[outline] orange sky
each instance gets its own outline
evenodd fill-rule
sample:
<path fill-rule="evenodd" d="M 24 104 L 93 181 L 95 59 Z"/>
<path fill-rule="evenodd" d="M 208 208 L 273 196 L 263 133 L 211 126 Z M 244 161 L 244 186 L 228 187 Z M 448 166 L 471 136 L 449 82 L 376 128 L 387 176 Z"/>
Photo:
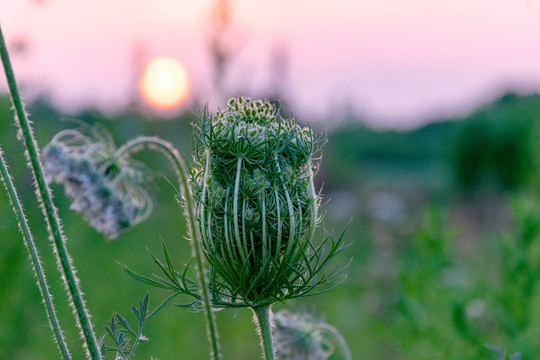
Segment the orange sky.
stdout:
<path fill-rule="evenodd" d="M 230 77 L 238 80 L 229 85 L 261 92 L 271 83 L 270 60 L 275 47 L 287 49 L 288 65 L 285 96 L 297 112 L 320 117 L 334 106 L 349 104 L 377 126 L 408 126 L 421 122 L 432 114 L 453 114 L 466 111 L 498 94 L 506 87 L 527 91 L 540 90 L 540 0 L 317 0 L 237 0 L 233 2 L 236 31 L 240 40 L 239 53 Z M 28 90 L 47 88 L 56 100 L 67 106 L 78 106 L 82 103 L 95 103 L 111 108 L 125 102 L 135 82 L 134 48 L 144 48 L 144 57 L 172 56 L 184 63 L 192 78 L 193 98 L 210 101 L 215 106 L 222 105 L 212 90 L 210 66 L 204 35 L 210 1 L 160 0 L 0 0 L 0 19 L 8 42 L 25 37 L 29 44 L 26 54 L 13 56 L 17 77 L 26 84 Z"/>

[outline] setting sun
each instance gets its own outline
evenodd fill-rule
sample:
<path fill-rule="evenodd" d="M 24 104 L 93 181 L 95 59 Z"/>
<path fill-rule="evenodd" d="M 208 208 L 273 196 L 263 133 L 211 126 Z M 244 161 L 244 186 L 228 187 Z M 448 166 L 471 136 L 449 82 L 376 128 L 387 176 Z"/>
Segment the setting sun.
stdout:
<path fill-rule="evenodd" d="M 188 97 L 190 90 L 190 83 L 187 71 L 180 62 L 172 58 L 166 57 L 161 57 L 150 60 L 139 79 L 139 91 L 146 102 L 153 107 L 160 109 L 172 109 L 182 104 Z"/>

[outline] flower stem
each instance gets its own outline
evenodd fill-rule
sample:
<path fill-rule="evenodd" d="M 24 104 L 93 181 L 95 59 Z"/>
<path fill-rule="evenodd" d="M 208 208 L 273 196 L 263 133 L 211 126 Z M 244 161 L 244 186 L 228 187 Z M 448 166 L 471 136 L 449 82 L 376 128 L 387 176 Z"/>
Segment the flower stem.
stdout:
<path fill-rule="evenodd" d="M 271 305 L 263 305 L 252 309 L 256 317 L 259 329 L 261 341 L 261 346 L 263 350 L 264 358 L 266 360 L 275 360 L 275 352 L 271 329 L 271 318 L 272 316 Z"/>
<path fill-rule="evenodd" d="M 193 255 L 197 269 L 198 282 L 201 284 L 200 289 L 200 293 L 203 305 L 208 334 L 211 347 L 211 358 L 215 360 L 219 360 L 221 356 L 218 339 L 218 332 L 213 311 L 212 310 L 208 285 L 208 280 L 205 273 L 205 265 L 201 246 L 202 242 L 202 238 L 196 222 L 194 200 L 188 184 L 188 169 L 183 159 L 175 148 L 168 142 L 156 137 L 151 137 L 141 136 L 130 141 L 116 151 L 115 157 L 119 158 L 138 151 L 144 148 L 159 150 L 167 157 L 174 167 L 187 204 L 186 208 L 188 224 L 188 230 L 192 237 L 192 249 Z"/>
<path fill-rule="evenodd" d="M 2 150 L 0 147 L 0 177 L 4 184 L 21 232 L 22 232 L 23 240 L 26 248 L 29 253 L 34 273 L 36 275 L 38 288 L 42 297 L 50 327 L 53 332 L 53 335 L 63 360 L 71 360 L 71 356 L 69 351 L 59 323 L 57 317 L 53 301 L 46 278 L 33 237 L 31 233 L 20 201 L 15 187 L 13 183 L 3 156 Z"/>
<path fill-rule="evenodd" d="M 39 201 L 43 211 L 55 250 L 59 267 L 71 300 L 71 304 L 73 308 L 85 342 L 88 354 L 92 360 L 101 360 L 101 354 L 79 286 L 71 260 L 65 244 L 66 239 L 62 231 L 57 211 L 52 201 L 51 192 L 44 178 L 42 166 L 39 159 L 39 150 L 20 95 L 17 86 L 3 34 L 0 26 L 0 53 L 10 92 L 22 140 L 27 150 L 25 153 L 34 177 Z"/>
<path fill-rule="evenodd" d="M 332 334 L 338 343 L 340 349 L 345 360 L 350 360 L 352 359 L 350 351 L 342 335 L 338 332 L 336 328 L 330 325 L 323 323 L 317 325 L 317 327 L 321 330 L 325 330 Z"/>

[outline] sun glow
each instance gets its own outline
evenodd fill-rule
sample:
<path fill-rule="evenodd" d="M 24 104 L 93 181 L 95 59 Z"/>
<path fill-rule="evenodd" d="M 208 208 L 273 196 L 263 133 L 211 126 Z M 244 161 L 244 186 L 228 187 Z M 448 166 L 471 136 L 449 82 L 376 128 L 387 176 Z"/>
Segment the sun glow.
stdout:
<path fill-rule="evenodd" d="M 190 83 L 188 73 L 181 63 L 174 59 L 169 57 L 161 57 L 150 60 L 139 79 L 139 91 L 146 102 L 153 107 L 160 109 L 172 109 L 183 104 L 189 95 L 190 89 Z"/>

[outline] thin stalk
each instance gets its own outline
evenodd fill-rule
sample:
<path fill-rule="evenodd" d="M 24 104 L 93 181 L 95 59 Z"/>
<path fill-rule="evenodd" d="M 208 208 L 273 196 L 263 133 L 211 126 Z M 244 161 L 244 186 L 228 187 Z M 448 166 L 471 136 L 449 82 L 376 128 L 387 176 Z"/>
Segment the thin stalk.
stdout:
<path fill-rule="evenodd" d="M 141 327 L 140 325 L 135 338 L 134 344 L 132 345 L 130 353 L 128 355 L 127 359 L 130 359 L 135 356 L 135 351 L 139 345 L 141 341 L 141 337 L 143 336 Z M 123 354 L 122 357 L 124 357 Z"/>
<path fill-rule="evenodd" d="M 278 224 L 277 233 L 277 239 L 275 249 L 275 259 L 276 263 L 279 263 L 279 259 L 281 246 L 282 238 L 282 228 L 281 213 L 281 209 L 278 190 L 276 184 L 274 187 L 274 193 L 276 202 L 277 218 L 277 226 Z"/>
<path fill-rule="evenodd" d="M 20 132 L 21 138 L 27 150 L 25 154 L 32 170 L 37 190 L 37 195 L 43 211 L 55 250 L 59 267 L 71 300 L 72 305 L 86 345 L 87 354 L 94 360 L 101 360 L 102 356 L 95 336 L 89 314 L 86 308 L 72 262 L 65 244 L 66 239 L 62 231 L 56 208 L 53 203 L 50 189 L 45 181 L 44 174 L 39 158 L 39 150 L 18 89 L 3 34 L 0 26 L 0 54 L 4 68 Z"/>
<path fill-rule="evenodd" d="M 289 214 L 289 220 L 290 224 L 289 229 L 289 238 L 287 247 L 285 252 L 284 259 L 288 259 L 293 245 L 295 243 L 296 229 L 296 223 L 294 209 L 288 190 L 286 186 L 286 181 L 281 174 L 280 178 L 285 195 L 287 203 Z M 277 155 L 276 154 L 275 159 L 278 171 L 280 173 L 282 172 L 277 159 Z M 289 180 L 291 179 L 286 179 Z"/>
<path fill-rule="evenodd" d="M 271 318 L 272 316 L 271 305 L 265 305 L 253 308 L 252 309 L 256 318 L 258 325 L 258 329 L 260 334 L 261 342 L 261 346 L 263 350 L 264 358 L 266 360 L 276 360 L 274 346 L 271 329 Z"/>
<path fill-rule="evenodd" d="M 237 269 L 239 268 L 235 266 L 235 258 L 233 250 L 232 240 L 233 236 L 232 231 L 230 227 L 227 214 L 228 214 L 228 206 L 229 202 L 228 201 L 230 192 L 228 188 L 225 196 L 224 221 L 224 228 L 225 240 L 227 247 L 227 256 L 224 261 L 230 261 L 230 267 L 238 278 L 239 276 Z"/>
<path fill-rule="evenodd" d="M 71 360 L 71 356 L 56 314 L 52 296 L 50 292 L 43 267 L 40 260 L 38 252 L 25 215 L 15 187 L 13 183 L 3 156 L 2 150 L 0 147 L 0 170 L 1 178 L 7 191 L 9 199 L 18 223 L 19 228 L 22 234 L 24 243 L 26 248 L 29 253 L 34 273 L 37 278 L 37 283 L 43 302 L 51 330 L 53 331 L 53 336 L 63 360 Z"/>
<path fill-rule="evenodd" d="M 318 213 L 317 196 L 314 184 L 314 176 L 311 157 L 308 162 L 308 167 L 309 181 L 311 194 L 311 198 L 313 199 L 311 215 L 311 225 L 310 223 L 311 229 L 309 235 L 309 239 L 310 241 L 314 239 L 315 232 L 317 227 L 317 211 Z"/>
<path fill-rule="evenodd" d="M 238 206 L 239 190 L 241 173 L 242 163 L 242 157 L 238 157 L 237 167 L 235 181 L 234 195 L 233 206 L 233 216 L 235 237 L 239 253 L 240 253 L 242 260 L 245 264 L 247 260 L 247 249 L 244 249 L 240 236 L 238 220 Z"/>
<path fill-rule="evenodd" d="M 266 221 L 266 209 L 265 198 L 265 194 L 261 194 L 260 196 L 262 215 L 261 213 L 262 223 L 262 233 L 263 255 L 263 261 L 265 264 L 268 260 L 268 252 L 269 250 L 267 238 Z"/>
<path fill-rule="evenodd" d="M 205 220 L 206 220 L 205 213 L 205 206 L 203 205 L 200 209 L 200 213 L 196 215 L 200 218 L 200 228 L 202 229 L 201 236 L 201 240 L 205 242 L 209 248 L 211 243 L 208 238 L 211 234 L 209 230 L 207 235 L 206 231 L 206 227 Z M 207 194 L 207 190 L 208 186 L 207 181 L 208 172 L 210 163 L 209 155 L 207 152 L 207 156 L 205 176 L 203 180 L 203 184 L 202 199 L 201 203 L 205 205 L 205 201 Z M 209 218 L 211 217 L 211 212 L 208 213 Z M 210 220 L 208 222 L 210 228 Z"/>
<path fill-rule="evenodd" d="M 209 339 L 211 347 L 211 358 L 215 360 L 219 360 L 221 356 L 218 339 L 218 332 L 214 314 L 211 307 L 210 294 L 208 286 L 208 280 L 205 271 L 205 265 L 201 246 L 202 242 L 202 238 L 199 229 L 196 225 L 195 208 L 195 203 L 190 190 L 188 182 L 188 169 L 183 159 L 175 148 L 168 142 L 156 137 L 151 137 L 141 136 L 130 141 L 116 151 L 115 157 L 119 158 L 138 151 L 144 148 L 159 150 L 167 157 L 174 167 L 187 204 L 186 208 L 188 220 L 188 229 L 192 237 L 191 244 L 197 270 L 197 277 L 200 284 L 200 293 L 203 306 Z"/>
<path fill-rule="evenodd" d="M 325 330 L 332 334 L 337 341 L 339 345 L 339 347 L 345 360 L 352 360 L 351 354 L 349 349 L 342 335 L 338 332 L 336 328 L 330 325 L 323 323 L 317 325 L 317 328 L 321 330 Z"/>

